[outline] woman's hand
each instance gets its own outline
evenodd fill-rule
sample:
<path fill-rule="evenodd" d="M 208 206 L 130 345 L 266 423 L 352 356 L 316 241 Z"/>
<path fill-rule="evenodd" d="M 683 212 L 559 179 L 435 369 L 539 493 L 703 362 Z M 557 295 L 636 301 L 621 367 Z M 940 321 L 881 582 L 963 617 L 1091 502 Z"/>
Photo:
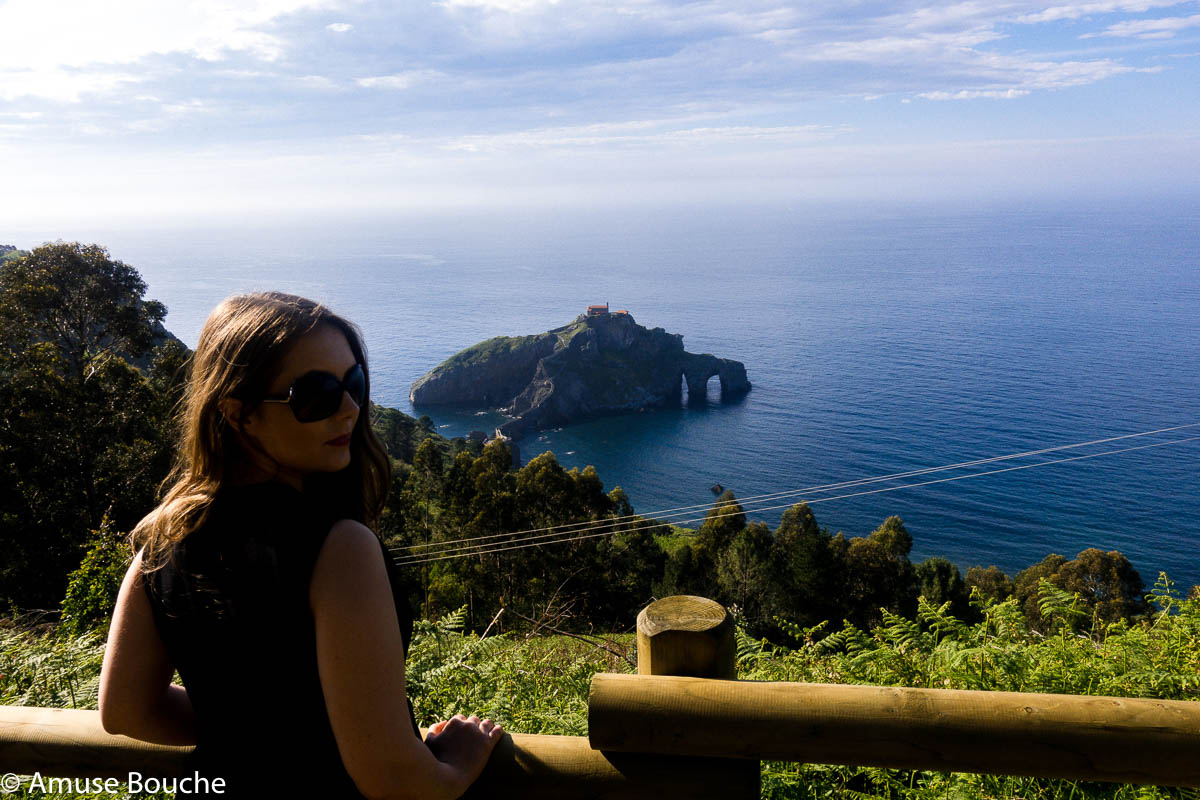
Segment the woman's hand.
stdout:
<path fill-rule="evenodd" d="M 428 747 L 413 732 L 406 696 L 403 644 L 385 561 L 388 556 L 379 538 L 358 522 L 343 520 L 334 525 L 318 555 L 310 585 L 309 598 L 314 620 L 319 675 L 330 722 L 344 766 L 361 793 L 370 800 L 453 800 L 463 795 L 481 771 L 502 730 L 488 721 L 459 717 L 439 723 Z"/>
<path fill-rule="evenodd" d="M 436 722 L 429 729 L 425 743 L 437 759 L 469 777 L 470 783 L 478 778 L 495 746 L 503 737 L 503 728 L 489 719 L 481 719 L 474 715 L 469 717 L 459 714 L 448 720 Z"/>

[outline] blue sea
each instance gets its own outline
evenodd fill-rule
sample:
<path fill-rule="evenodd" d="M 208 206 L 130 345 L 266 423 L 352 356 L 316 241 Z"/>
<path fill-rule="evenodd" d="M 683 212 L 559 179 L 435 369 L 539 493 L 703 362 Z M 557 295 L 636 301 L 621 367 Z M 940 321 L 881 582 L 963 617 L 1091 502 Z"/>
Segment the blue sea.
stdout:
<path fill-rule="evenodd" d="M 193 346 L 207 311 L 230 292 L 276 288 L 321 299 L 363 327 L 371 359 L 376 402 L 430 416 L 448 437 L 493 428 L 498 416 L 472 410 L 412 409 L 407 400 L 409 383 L 453 353 L 489 336 L 536 333 L 567 323 L 594 302 L 627 309 L 640 324 L 682 334 L 686 349 L 743 361 L 754 389 L 738 403 L 723 405 L 713 378 L 707 405 L 604 419 L 532 436 L 519 443 L 525 460 L 549 449 L 567 466 L 595 465 L 607 487 L 622 486 L 640 513 L 712 503 L 715 482 L 746 497 L 892 474 L 1200 422 L 1200 205 L 1077 203 L 935 207 L 820 205 L 432 213 L 16 232 L 11 243 L 25 248 L 54 237 L 99 242 L 146 277 L 152 296 L 169 306 L 168 327 Z M 1121 550 L 1151 585 L 1161 569 L 1184 586 L 1200 582 L 1200 441 L 1163 443 L 1200 435 L 1196 428 L 833 491 L 811 491 L 761 505 L 835 497 L 812 505 L 823 527 L 864 536 L 890 515 L 900 515 L 915 539 L 913 559 L 942 554 L 961 566 L 996 564 L 1011 574 L 1053 552 L 1072 557 L 1087 547 Z M 909 484 L 1148 444 L 1162 446 L 921 486 Z M 775 525 L 780 511 L 768 508 L 755 516 Z"/>

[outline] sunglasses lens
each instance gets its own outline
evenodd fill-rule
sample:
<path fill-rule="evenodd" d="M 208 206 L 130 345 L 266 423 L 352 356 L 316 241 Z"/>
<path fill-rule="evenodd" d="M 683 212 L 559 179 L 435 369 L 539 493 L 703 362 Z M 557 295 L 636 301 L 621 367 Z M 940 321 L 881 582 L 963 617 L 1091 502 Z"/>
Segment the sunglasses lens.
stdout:
<path fill-rule="evenodd" d="M 292 387 L 290 404 L 297 420 L 301 422 L 313 422 L 323 420 L 337 413 L 341 406 L 344 392 L 349 394 L 356 405 L 362 406 L 366 393 L 366 379 L 361 365 L 357 364 L 349 370 L 341 381 L 327 373 L 316 372 L 307 374 L 296 380 Z"/>
<path fill-rule="evenodd" d="M 362 406 L 366 397 L 366 378 L 361 364 L 355 364 L 343 379 L 344 388 L 356 405 Z"/>
<path fill-rule="evenodd" d="M 312 373 L 297 380 L 292 387 L 291 406 L 297 421 L 310 422 L 327 418 L 336 412 L 342 398 L 342 389 L 338 381 L 332 376 L 325 373 Z"/>

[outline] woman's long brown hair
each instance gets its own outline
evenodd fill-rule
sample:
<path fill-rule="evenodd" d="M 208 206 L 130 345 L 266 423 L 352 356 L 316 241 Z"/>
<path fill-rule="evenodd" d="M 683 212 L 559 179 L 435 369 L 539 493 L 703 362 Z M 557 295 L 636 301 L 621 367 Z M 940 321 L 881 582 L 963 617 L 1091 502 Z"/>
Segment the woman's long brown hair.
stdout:
<path fill-rule="evenodd" d="M 364 366 L 368 399 L 370 382 L 365 350 L 357 327 L 318 303 L 294 295 L 270 292 L 232 296 L 216 307 L 206 320 L 190 365 L 190 372 L 178 416 L 179 442 L 174 465 L 164 484 L 166 490 L 160 505 L 137 524 L 130 536 L 135 549 L 141 547 L 143 569 L 148 572 L 163 566 L 173 546 L 204 523 L 213 500 L 227 478 L 232 461 L 241 456 L 235 433 L 220 411 L 221 400 L 232 396 L 243 400 L 248 411 L 263 397 L 286 351 L 297 340 L 321 324 L 333 325 L 344 334 L 356 360 Z M 369 400 L 364 402 L 350 437 L 351 464 L 337 473 L 309 475 L 305 482 L 305 492 L 339 518 L 352 518 L 374 528 L 383 509 L 391 479 L 390 460 L 371 429 Z"/>

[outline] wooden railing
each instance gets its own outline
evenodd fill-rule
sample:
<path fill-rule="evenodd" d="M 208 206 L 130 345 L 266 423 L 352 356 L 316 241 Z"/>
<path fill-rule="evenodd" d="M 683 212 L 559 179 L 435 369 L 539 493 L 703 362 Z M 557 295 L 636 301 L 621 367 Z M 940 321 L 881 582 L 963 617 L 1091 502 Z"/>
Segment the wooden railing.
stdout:
<path fill-rule="evenodd" d="M 732 622 L 721 606 L 701 597 L 671 597 L 653 603 L 638 616 L 638 675 L 595 675 L 589 701 L 589 737 L 506 735 L 469 796 L 566 799 L 571 798 L 751 798 L 759 795 L 759 759 L 1200 787 L 1200 703 L 1124 698 L 790 683 L 736 682 Z M 159 776 L 182 775 L 187 748 L 155 746 L 102 731 L 97 712 L 0 706 L 0 773 L 73 777 L 126 777 L 130 771 Z"/>

